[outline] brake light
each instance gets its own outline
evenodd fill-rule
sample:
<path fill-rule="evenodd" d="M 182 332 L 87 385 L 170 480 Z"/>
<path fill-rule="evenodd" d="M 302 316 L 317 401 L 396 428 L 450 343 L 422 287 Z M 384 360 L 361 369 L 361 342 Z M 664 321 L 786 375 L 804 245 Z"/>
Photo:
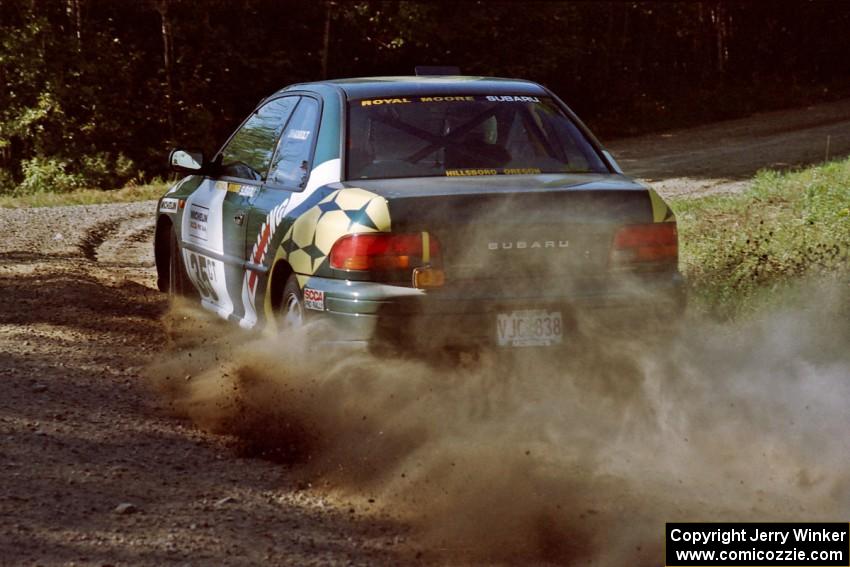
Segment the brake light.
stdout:
<path fill-rule="evenodd" d="M 611 257 L 613 264 L 675 262 L 678 257 L 678 245 L 677 226 L 675 222 L 625 226 L 616 233 L 612 246 Z"/>
<path fill-rule="evenodd" d="M 346 235 L 336 241 L 330 253 L 330 264 L 332 268 L 344 270 L 367 271 L 380 271 L 407 270 L 428 265 L 438 265 L 440 260 L 440 250 L 438 241 L 427 232 L 402 234 L 384 233 L 370 233 Z"/>

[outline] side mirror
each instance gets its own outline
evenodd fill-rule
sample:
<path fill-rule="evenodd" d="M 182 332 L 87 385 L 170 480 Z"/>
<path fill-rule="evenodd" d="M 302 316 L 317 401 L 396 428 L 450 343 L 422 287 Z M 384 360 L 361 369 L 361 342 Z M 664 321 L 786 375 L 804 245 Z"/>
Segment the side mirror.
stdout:
<path fill-rule="evenodd" d="M 604 155 L 616 173 L 621 174 L 625 174 L 621 168 L 614 158 L 612 154 L 607 150 L 603 150 Z"/>
<path fill-rule="evenodd" d="M 169 166 L 172 171 L 184 173 L 199 173 L 204 169 L 206 162 L 203 152 L 195 151 L 188 151 L 180 149 L 175 149 L 170 152 L 169 159 Z"/>

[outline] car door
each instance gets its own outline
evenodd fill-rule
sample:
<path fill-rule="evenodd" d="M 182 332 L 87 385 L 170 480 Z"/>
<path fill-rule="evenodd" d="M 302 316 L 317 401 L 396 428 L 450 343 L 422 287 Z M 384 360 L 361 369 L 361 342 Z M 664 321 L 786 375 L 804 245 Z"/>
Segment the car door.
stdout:
<path fill-rule="evenodd" d="M 184 245 L 184 259 L 190 278 L 200 293 L 202 304 L 223 317 L 243 320 L 245 311 L 241 298 L 241 285 L 245 269 L 245 259 L 247 219 L 252 200 L 257 196 L 268 171 L 278 138 L 297 102 L 297 97 L 281 97 L 265 103 L 247 118 L 215 157 L 215 174 L 205 179 L 199 187 L 186 201 L 186 212 L 181 234 Z"/>
<path fill-rule="evenodd" d="M 248 232 L 257 236 L 253 241 L 248 238 L 247 269 L 243 286 L 243 303 L 245 307 L 245 321 L 253 326 L 263 310 L 263 302 L 256 299 L 264 297 L 265 286 L 274 256 L 274 248 L 282 235 L 285 210 L 293 194 L 304 191 L 309 177 L 318 131 L 321 106 L 318 100 L 308 96 L 301 96 L 279 140 L 272 159 L 267 180 L 252 203 L 248 220 Z"/>

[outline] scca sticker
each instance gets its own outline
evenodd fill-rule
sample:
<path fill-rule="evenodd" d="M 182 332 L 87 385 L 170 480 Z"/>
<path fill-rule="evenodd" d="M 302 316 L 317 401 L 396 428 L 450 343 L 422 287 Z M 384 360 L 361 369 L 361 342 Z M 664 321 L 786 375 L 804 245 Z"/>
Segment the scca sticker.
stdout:
<path fill-rule="evenodd" d="M 324 311 L 324 291 L 317 290 L 308 288 L 304 288 L 303 293 L 305 308 L 320 311 Z"/>

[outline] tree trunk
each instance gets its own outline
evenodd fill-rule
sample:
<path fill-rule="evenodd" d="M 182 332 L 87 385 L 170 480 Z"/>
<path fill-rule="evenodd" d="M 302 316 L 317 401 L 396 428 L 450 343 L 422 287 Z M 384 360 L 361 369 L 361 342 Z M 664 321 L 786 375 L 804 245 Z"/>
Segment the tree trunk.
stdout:
<path fill-rule="evenodd" d="M 81 0 L 66 0 L 66 12 L 72 24 L 72 27 L 74 31 L 76 52 L 80 53 L 82 49 L 81 42 Z"/>
<path fill-rule="evenodd" d="M 611 69 L 612 65 L 612 53 L 614 42 L 614 27 L 615 19 L 614 14 L 615 6 L 611 3 L 606 4 L 606 21 L 605 41 L 603 45 L 602 64 L 602 85 L 608 85 L 610 78 L 613 74 Z"/>
<path fill-rule="evenodd" d="M 711 11 L 711 17 L 714 30 L 714 38 L 716 58 L 716 70 L 720 75 L 724 75 L 726 70 L 726 65 L 728 61 L 728 11 L 723 0 L 717 0 Z"/>
<path fill-rule="evenodd" d="M 328 66 L 329 56 L 330 36 L 331 13 L 334 3 L 331 1 L 325 1 L 325 17 L 323 39 L 323 43 L 321 55 L 321 75 L 323 79 L 328 79 Z"/>
<path fill-rule="evenodd" d="M 169 0 L 157 0 L 155 7 L 161 18 L 161 33 L 163 44 L 163 61 L 164 65 L 166 93 L 165 92 L 167 120 L 169 135 L 169 142 L 173 142 L 175 138 L 173 103 L 173 82 L 172 78 L 173 56 L 173 41 L 172 26 L 169 11 Z"/>

